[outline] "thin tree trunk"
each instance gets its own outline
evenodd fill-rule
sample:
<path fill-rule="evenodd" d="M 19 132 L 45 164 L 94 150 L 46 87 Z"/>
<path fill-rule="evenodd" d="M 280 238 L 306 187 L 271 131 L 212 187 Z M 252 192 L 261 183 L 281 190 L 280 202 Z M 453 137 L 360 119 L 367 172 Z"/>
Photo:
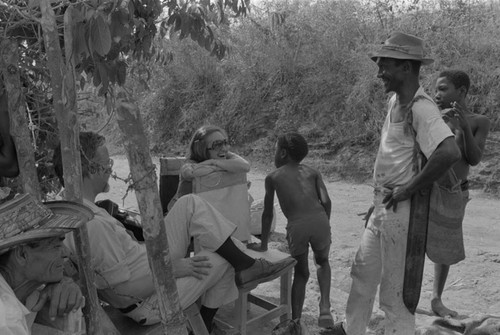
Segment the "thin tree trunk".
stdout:
<path fill-rule="evenodd" d="M 0 44 L 1 56 L 0 64 L 2 64 L 4 83 L 7 92 L 11 127 L 11 132 L 17 152 L 19 169 L 20 170 L 19 179 L 23 193 L 28 193 L 36 197 L 41 200 L 41 192 L 36 169 L 34 150 L 28 126 L 27 117 L 26 101 L 23 92 L 20 77 L 18 62 L 18 47 L 16 42 L 8 39 L 3 39 Z"/>
<path fill-rule="evenodd" d="M 149 263 L 153 274 L 153 278 L 158 298 L 164 334 L 175 335 L 187 334 L 184 316 L 180 305 L 175 278 L 173 274 L 172 265 L 158 190 L 156 172 L 151 158 L 147 139 L 145 135 L 139 109 L 135 101 L 122 89 L 118 87 L 117 100 L 117 111 L 118 123 L 122 137 L 122 142 L 126 150 L 135 191 L 141 215 L 141 221 L 144 232 Z"/>
<path fill-rule="evenodd" d="M 53 96 L 53 105 L 57 120 L 60 139 L 63 164 L 63 171 L 65 183 L 65 197 L 69 200 L 82 202 L 82 179 L 79 143 L 79 125 L 76 113 L 76 90 L 75 86 L 73 62 L 69 59 L 67 68 L 64 64 L 54 13 L 49 0 L 41 0 L 40 5 L 42 17 L 41 22 L 47 54 L 48 66 L 51 76 L 51 84 Z M 120 334 L 116 329 L 100 306 L 95 287 L 94 273 L 90 267 L 89 245 L 87 228 L 84 224 L 75 234 L 75 240 L 77 251 L 81 287 L 86 299 L 86 305 L 84 312 L 87 328 L 87 334 L 91 335 L 98 334 Z M 65 43 L 71 54 L 71 40 Z M 71 30 L 64 34 L 66 38 L 71 38 Z M 65 18 L 66 28 L 70 28 L 70 22 Z"/>

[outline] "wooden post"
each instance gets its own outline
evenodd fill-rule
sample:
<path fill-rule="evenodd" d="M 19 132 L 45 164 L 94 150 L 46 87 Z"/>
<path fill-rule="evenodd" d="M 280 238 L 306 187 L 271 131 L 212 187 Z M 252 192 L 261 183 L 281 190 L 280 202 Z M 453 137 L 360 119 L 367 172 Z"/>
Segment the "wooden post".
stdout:
<path fill-rule="evenodd" d="M 57 120 L 60 138 L 65 184 L 65 197 L 69 200 L 82 202 L 82 180 L 79 144 L 79 125 L 76 113 L 76 91 L 74 77 L 74 68 L 70 68 L 73 64 L 70 60 L 67 67 L 64 63 L 60 46 L 54 11 L 51 6 L 51 0 L 40 0 L 40 7 L 42 16 L 40 21 L 42 27 L 48 62 L 48 67 L 50 72 L 53 97 L 53 105 Z M 95 287 L 94 273 L 90 267 L 89 245 L 87 228 L 84 224 L 75 234 L 75 242 L 77 250 L 81 287 L 86 299 L 86 305 L 84 311 L 88 335 L 101 334 L 120 334 L 116 329 L 100 306 Z M 71 48 L 71 42 L 66 41 L 66 48 Z"/>
<path fill-rule="evenodd" d="M 35 158 L 31 135 L 28 128 L 26 102 L 21 83 L 18 62 L 18 46 L 16 42 L 8 39 L 3 39 L 0 44 L 0 49 L 1 55 L 0 62 L 3 75 L 5 88 L 7 93 L 11 127 L 11 132 L 17 152 L 18 158 L 20 185 L 22 188 L 23 193 L 28 193 L 40 200 L 41 196 L 40 186 L 35 165 Z"/>
<path fill-rule="evenodd" d="M 173 273 L 172 266 L 163 218 L 161 204 L 158 191 L 156 172 L 151 158 L 148 144 L 143 127 L 139 109 L 136 103 L 127 93 L 124 89 L 117 88 L 117 111 L 118 123 L 122 137 L 122 142 L 125 147 L 136 194 L 141 215 L 141 221 L 144 232 L 149 263 L 153 274 L 153 278 L 158 298 L 164 333 L 170 335 L 187 334 L 184 316 L 179 301 L 176 283 Z"/>

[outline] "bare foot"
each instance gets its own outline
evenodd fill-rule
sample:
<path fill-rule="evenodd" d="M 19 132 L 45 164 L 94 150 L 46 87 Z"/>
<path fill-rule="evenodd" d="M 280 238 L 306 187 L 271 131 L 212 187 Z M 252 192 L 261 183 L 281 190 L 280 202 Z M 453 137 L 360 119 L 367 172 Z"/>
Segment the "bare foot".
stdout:
<path fill-rule="evenodd" d="M 440 298 L 435 298 L 431 300 L 431 308 L 433 312 L 437 315 L 441 317 L 446 317 L 448 316 L 453 318 L 459 315 L 458 314 L 457 312 L 445 307 Z"/>

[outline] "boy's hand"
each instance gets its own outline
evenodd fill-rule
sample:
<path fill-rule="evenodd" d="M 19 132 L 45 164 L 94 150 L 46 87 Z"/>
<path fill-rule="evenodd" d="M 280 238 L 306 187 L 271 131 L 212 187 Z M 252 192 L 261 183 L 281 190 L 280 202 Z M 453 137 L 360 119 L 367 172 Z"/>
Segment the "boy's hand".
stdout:
<path fill-rule="evenodd" d="M 454 114 L 453 115 L 454 119 L 456 120 L 458 124 L 461 129 L 464 129 L 469 126 L 469 124 L 465 116 L 466 110 L 465 108 L 456 102 L 453 102 L 452 105 Z"/>
<path fill-rule="evenodd" d="M 247 248 L 252 250 L 260 252 L 264 252 L 268 250 L 267 246 L 268 245 L 264 246 L 260 243 L 249 243 L 248 245 L 247 243 Z"/>

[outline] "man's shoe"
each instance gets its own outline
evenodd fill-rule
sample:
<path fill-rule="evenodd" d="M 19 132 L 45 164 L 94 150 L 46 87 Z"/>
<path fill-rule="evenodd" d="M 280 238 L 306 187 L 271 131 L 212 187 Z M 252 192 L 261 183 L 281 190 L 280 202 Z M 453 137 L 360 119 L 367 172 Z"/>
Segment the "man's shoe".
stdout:
<path fill-rule="evenodd" d="M 255 263 L 250 267 L 244 270 L 237 272 L 235 276 L 236 285 L 240 286 L 245 284 L 256 280 L 260 280 L 264 281 L 273 277 L 282 270 L 296 263 L 296 260 L 290 257 L 286 258 L 276 262 L 271 262 L 263 258 L 255 259 Z"/>
<path fill-rule="evenodd" d="M 347 335 L 343 327 L 342 322 L 341 322 L 334 324 L 334 325 L 331 329 L 330 327 L 331 333 L 329 334 L 336 335 Z"/>

